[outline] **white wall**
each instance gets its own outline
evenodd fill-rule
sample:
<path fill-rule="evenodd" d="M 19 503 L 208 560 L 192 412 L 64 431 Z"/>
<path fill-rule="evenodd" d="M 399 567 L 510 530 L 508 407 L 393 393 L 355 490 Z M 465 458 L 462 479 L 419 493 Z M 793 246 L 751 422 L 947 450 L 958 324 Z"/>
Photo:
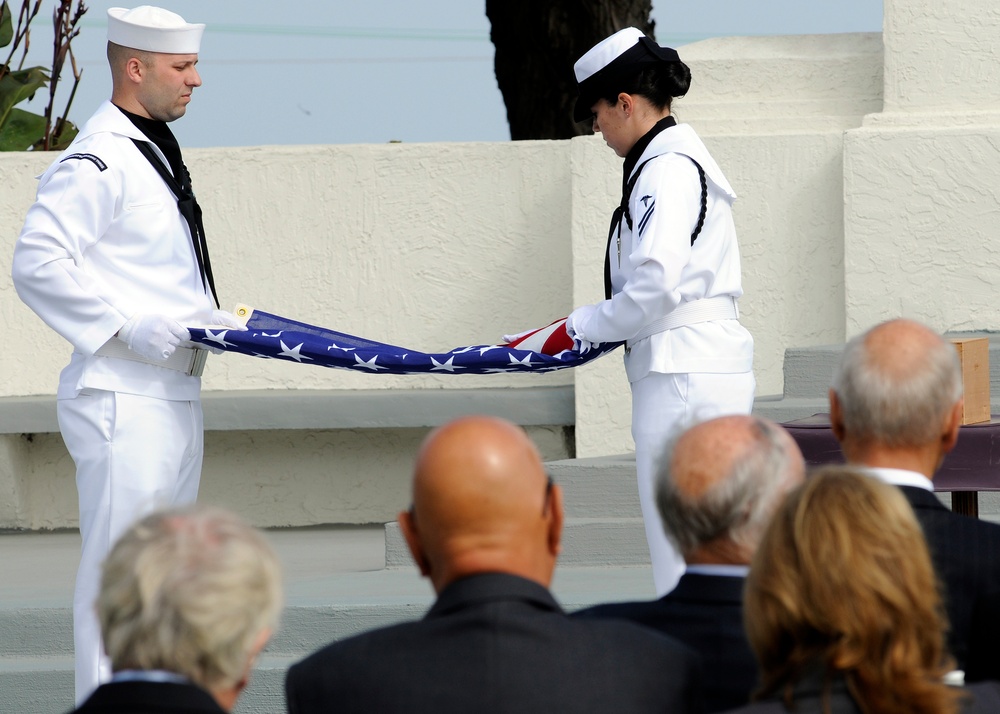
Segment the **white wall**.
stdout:
<path fill-rule="evenodd" d="M 945 4 L 924 0 L 885 0 L 885 112 L 866 116 L 862 127 L 847 132 L 845 151 L 845 304 L 849 337 L 884 319 L 905 316 L 924 321 L 939 331 L 1000 330 L 1000 309 L 996 298 L 1000 261 L 995 245 L 1000 199 L 1000 85 L 997 81 L 995 44 L 1000 32 L 1000 6 L 991 0 L 971 0 Z"/>

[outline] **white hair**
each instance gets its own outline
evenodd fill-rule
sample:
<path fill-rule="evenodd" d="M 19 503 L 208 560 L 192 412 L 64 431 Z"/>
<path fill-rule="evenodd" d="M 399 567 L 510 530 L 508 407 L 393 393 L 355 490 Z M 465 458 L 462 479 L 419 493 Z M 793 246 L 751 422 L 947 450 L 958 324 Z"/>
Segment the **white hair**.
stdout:
<path fill-rule="evenodd" d="M 736 459 L 727 473 L 696 499 L 676 488 L 672 472 L 673 452 L 680 435 L 670 442 L 663 457 L 657 480 L 657 505 L 668 537 L 685 556 L 701 545 L 723 536 L 753 552 L 756 547 L 771 516 L 787 489 L 802 476 L 805 464 L 789 450 L 789 439 L 783 439 L 780 427 L 757 417 L 749 417 L 753 440 L 742 456 Z"/>
<path fill-rule="evenodd" d="M 137 522 L 118 540 L 104 563 L 97 607 L 105 648 L 114 669 L 164 670 L 180 674 L 209 691 L 235 685 L 244 678 L 256 644 L 264 632 L 276 626 L 282 603 L 281 576 L 277 557 L 261 533 L 231 513 L 220 509 L 195 506 L 156 512 Z"/>
<path fill-rule="evenodd" d="M 838 399 L 846 432 L 859 438 L 893 447 L 911 447 L 926 444 L 938 438 L 943 421 L 962 395 L 963 387 L 960 361 L 955 348 L 942 339 L 922 354 L 914 369 L 905 372 L 889 369 L 889 359 L 879 360 L 867 345 L 870 331 L 853 338 L 846 344 L 841 361 L 833 375 L 832 388 Z"/>

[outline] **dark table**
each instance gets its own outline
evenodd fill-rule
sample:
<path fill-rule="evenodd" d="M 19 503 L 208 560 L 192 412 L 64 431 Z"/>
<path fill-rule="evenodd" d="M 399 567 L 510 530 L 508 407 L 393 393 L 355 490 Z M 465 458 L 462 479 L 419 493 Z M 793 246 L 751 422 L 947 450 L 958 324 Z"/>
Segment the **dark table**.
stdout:
<path fill-rule="evenodd" d="M 992 414 L 991 421 L 961 426 L 955 448 L 947 455 L 932 481 L 935 491 L 952 492 L 952 511 L 978 517 L 978 491 L 1000 491 L 1000 416 Z M 808 466 L 844 463 L 843 455 L 830 427 L 829 414 L 821 413 L 782 424 L 797 442 Z"/>

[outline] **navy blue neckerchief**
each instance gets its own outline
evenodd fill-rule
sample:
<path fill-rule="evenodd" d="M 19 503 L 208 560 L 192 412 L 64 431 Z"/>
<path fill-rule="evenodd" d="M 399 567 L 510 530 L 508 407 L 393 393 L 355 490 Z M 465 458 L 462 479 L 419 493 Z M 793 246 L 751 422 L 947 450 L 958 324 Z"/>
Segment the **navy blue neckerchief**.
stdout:
<path fill-rule="evenodd" d="M 167 169 L 148 142 L 132 139 L 133 143 L 158 173 L 176 197 L 179 211 L 189 227 L 193 247 L 204 287 L 210 291 L 217 307 L 220 306 L 216 291 L 203 223 L 202 211 L 194 195 L 190 175 L 183 162 L 179 145 L 166 122 L 151 119 L 134 114 L 119 107 L 120 111 L 147 137 L 161 150 L 170 164 L 171 170 Z"/>

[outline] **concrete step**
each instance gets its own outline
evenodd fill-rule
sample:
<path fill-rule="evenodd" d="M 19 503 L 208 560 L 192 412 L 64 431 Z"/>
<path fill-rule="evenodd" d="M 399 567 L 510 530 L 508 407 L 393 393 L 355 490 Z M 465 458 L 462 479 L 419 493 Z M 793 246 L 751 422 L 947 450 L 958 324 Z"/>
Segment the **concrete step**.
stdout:
<path fill-rule="evenodd" d="M 630 518 L 567 518 L 564 523 L 560 564 L 571 567 L 629 566 L 649 566 L 649 554 L 642 517 Z M 386 567 L 391 569 L 415 567 L 397 522 L 386 523 Z"/>
<path fill-rule="evenodd" d="M 73 660 L 71 656 L 30 657 L 0 657 L 0 710 L 11 713 L 15 712 L 27 714 L 56 714 L 71 710 L 74 689 Z"/>
<path fill-rule="evenodd" d="M 755 398 L 753 409 L 753 414 L 781 423 L 795 420 L 811 416 L 815 414 L 829 412 L 829 405 L 827 396 L 825 391 L 822 397 L 805 397 L 793 398 L 778 396 L 768 396 Z"/>
<path fill-rule="evenodd" d="M 783 366 L 784 384 L 783 396 L 790 399 L 803 398 L 820 398 L 825 400 L 834 370 L 839 363 L 843 349 L 843 344 L 789 348 L 785 350 Z"/>
<path fill-rule="evenodd" d="M 545 463 L 546 471 L 563 490 L 565 516 L 571 518 L 639 518 L 641 514 L 638 497 L 634 453 L 620 455 L 552 461 Z"/>
<path fill-rule="evenodd" d="M 825 402 L 834 370 L 839 363 L 843 350 L 844 344 L 786 348 L 783 366 L 784 388 L 782 397 L 786 400 L 809 399 L 818 399 Z M 958 338 L 977 338 L 986 337 L 989 341 L 989 350 L 991 401 L 995 414 L 1000 406 L 1000 334 L 983 332 L 949 332 L 944 335 L 947 339 Z"/>

